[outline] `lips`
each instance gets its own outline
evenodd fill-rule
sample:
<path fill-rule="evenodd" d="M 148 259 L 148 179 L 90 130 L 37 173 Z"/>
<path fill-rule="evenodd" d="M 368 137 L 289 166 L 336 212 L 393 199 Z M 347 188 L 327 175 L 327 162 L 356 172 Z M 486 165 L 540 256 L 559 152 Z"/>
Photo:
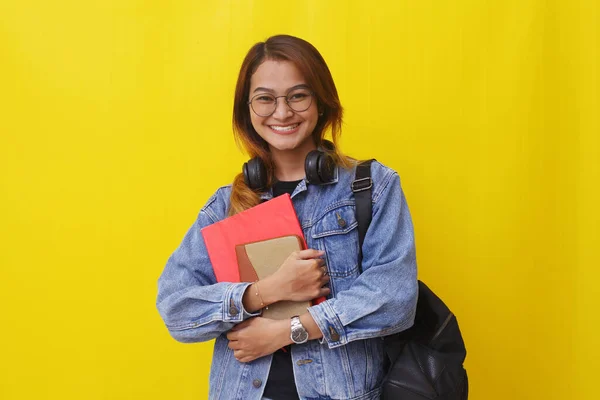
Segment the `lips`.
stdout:
<path fill-rule="evenodd" d="M 276 133 L 281 134 L 288 134 L 293 133 L 297 131 L 299 126 L 300 126 L 300 123 L 294 123 L 296 124 L 282 125 L 269 125 L 269 128 Z"/>

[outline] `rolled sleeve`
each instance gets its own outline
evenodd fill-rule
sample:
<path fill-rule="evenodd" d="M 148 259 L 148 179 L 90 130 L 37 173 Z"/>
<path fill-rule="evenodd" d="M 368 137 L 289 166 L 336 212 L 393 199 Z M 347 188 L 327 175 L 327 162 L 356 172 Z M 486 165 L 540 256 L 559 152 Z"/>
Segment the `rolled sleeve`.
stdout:
<path fill-rule="evenodd" d="M 252 283 L 246 282 L 245 283 L 233 284 L 227 289 L 223 303 L 222 314 L 222 318 L 224 322 L 235 322 L 239 323 L 248 318 L 260 315 L 260 312 L 252 313 L 247 312 L 243 305 L 243 297 L 246 290 Z"/>
<path fill-rule="evenodd" d="M 345 345 L 348 341 L 344 326 L 339 319 L 336 313 L 328 302 L 324 302 L 320 304 L 309 308 L 308 311 L 313 318 L 323 335 L 322 343 L 327 342 L 329 347 L 333 348 Z"/>

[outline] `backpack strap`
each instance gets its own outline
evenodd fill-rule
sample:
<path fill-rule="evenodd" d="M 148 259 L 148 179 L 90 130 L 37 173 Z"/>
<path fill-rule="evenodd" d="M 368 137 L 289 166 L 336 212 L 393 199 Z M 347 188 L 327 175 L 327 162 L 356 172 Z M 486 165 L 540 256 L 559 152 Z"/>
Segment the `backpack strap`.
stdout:
<path fill-rule="evenodd" d="M 359 163 L 356 168 L 355 178 L 351 185 L 352 190 L 354 194 L 356 206 L 356 211 L 357 227 L 359 238 L 359 256 L 358 261 L 359 273 L 362 273 L 362 260 L 363 256 L 362 249 L 364 239 L 372 218 L 372 190 L 373 182 L 371 176 L 371 163 L 375 160 L 373 159 Z"/>

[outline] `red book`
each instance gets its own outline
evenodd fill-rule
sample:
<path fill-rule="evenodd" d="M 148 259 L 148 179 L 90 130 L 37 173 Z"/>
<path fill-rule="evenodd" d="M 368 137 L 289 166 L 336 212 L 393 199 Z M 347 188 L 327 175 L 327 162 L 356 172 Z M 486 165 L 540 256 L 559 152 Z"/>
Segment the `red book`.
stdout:
<path fill-rule="evenodd" d="M 301 241 L 302 249 L 306 249 L 306 242 L 289 194 L 284 194 L 208 226 L 201 230 L 217 281 L 222 282 L 241 282 L 236 250 L 236 246 L 287 236 L 298 236 Z"/>

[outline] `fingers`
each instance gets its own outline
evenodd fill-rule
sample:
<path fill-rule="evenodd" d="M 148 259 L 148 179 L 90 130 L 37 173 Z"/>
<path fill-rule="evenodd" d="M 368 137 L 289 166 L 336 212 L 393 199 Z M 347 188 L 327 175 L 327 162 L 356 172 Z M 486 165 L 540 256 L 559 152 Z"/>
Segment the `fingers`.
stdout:
<path fill-rule="evenodd" d="M 322 276 L 320 282 L 321 288 L 320 286 L 319 292 L 320 292 L 318 297 L 325 297 L 329 295 L 331 293 L 330 288 L 324 286 L 329 283 L 331 279 L 327 272 L 324 273 L 326 274 Z"/>
<path fill-rule="evenodd" d="M 324 287 L 320 289 L 320 293 L 318 297 L 325 297 L 329 296 L 331 292 L 330 288 L 326 287 Z"/>
<path fill-rule="evenodd" d="M 299 260 L 297 261 L 296 265 L 301 265 L 310 267 L 315 269 L 321 269 L 326 266 L 325 265 L 325 260 L 320 258 L 315 258 L 317 259 Z"/>
<path fill-rule="evenodd" d="M 325 266 L 325 261 L 321 259 L 317 259 L 319 260 L 314 260 L 312 261 L 317 261 L 316 265 L 318 274 L 319 274 L 317 278 L 317 282 L 319 282 L 320 286 L 323 286 L 329 283 L 331 279 L 329 275 L 329 272 L 326 265 Z"/>
<path fill-rule="evenodd" d="M 248 351 L 248 349 L 244 349 L 239 346 L 238 346 L 237 342 L 230 342 L 228 346 L 233 352 L 234 356 L 239 362 L 246 363 L 253 361 L 258 357 L 254 354 Z"/>
<path fill-rule="evenodd" d="M 239 343 L 239 341 L 232 341 L 230 340 L 228 344 L 228 347 L 232 350 L 234 350 L 234 352 L 241 349 L 241 347 Z"/>
<path fill-rule="evenodd" d="M 227 339 L 231 341 L 232 340 L 239 340 L 240 333 L 239 331 L 245 328 L 252 323 L 252 319 L 249 319 L 235 325 L 226 335 Z"/>
<path fill-rule="evenodd" d="M 242 329 L 248 326 L 252 321 L 252 319 L 248 319 L 235 325 L 231 330 L 232 331 L 237 331 Z"/>
<path fill-rule="evenodd" d="M 239 333 L 235 331 L 231 330 L 226 334 L 227 339 L 231 341 L 234 340 L 238 340 Z"/>
<path fill-rule="evenodd" d="M 321 250 L 309 249 L 305 249 L 307 250 L 301 250 L 294 253 L 295 257 L 300 260 L 316 259 L 323 256 L 325 252 Z"/>
<path fill-rule="evenodd" d="M 234 357 L 239 361 L 244 363 L 249 362 L 254 360 L 255 359 L 250 356 L 246 355 L 244 351 L 242 350 L 235 350 L 234 353 Z"/>

